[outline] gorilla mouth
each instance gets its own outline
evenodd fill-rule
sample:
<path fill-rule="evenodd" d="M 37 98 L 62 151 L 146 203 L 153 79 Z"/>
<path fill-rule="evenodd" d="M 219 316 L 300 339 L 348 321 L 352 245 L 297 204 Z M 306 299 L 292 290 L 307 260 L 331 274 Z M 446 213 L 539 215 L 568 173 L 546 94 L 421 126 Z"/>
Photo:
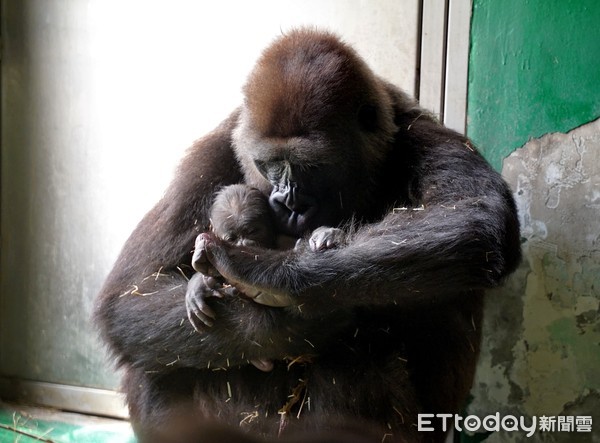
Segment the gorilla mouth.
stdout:
<path fill-rule="evenodd" d="M 303 191 L 297 185 L 284 186 L 275 186 L 268 200 L 273 212 L 275 224 L 281 233 L 295 237 L 300 237 L 309 231 L 319 226 L 315 223 L 319 213 L 319 207 L 318 200 L 309 193 Z"/>
<path fill-rule="evenodd" d="M 318 208 L 313 206 L 302 212 L 299 212 L 291 210 L 283 204 L 277 204 L 273 206 L 276 225 L 284 234 L 290 235 L 296 237 L 301 237 L 307 232 L 313 229 L 313 222 L 318 211 Z"/>

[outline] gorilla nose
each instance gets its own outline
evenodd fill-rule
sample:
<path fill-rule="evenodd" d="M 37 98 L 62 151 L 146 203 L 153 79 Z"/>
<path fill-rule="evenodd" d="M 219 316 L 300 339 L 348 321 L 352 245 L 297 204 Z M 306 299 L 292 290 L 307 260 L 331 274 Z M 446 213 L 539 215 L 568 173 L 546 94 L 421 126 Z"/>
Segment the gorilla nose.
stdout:
<path fill-rule="evenodd" d="M 312 206 L 312 202 L 311 202 L 296 189 L 298 188 L 294 186 L 289 189 L 286 196 L 284 203 L 291 211 L 299 213 L 304 213 Z"/>
<path fill-rule="evenodd" d="M 316 200 L 308 196 L 299 191 L 297 187 L 292 185 L 283 190 L 273 192 L 270 197 L 271 203 L 274 203 L 285 206 L 288 210 L 295 213 L 302 214 L 306 212 L 316 205 Z"/>
<path fill-rule="evenodd" d="M 315 223 L 314 219 L 318 212 L 318 204 L 316 199 L 302 192 L 297 187 L 288 187 L 284 188 L 280 187 L 273 190 L 269 198 L 269 204 L 273 211 L 275 223 L 282 232 L 291 236 L 298 237 L 313 229 Z"/>

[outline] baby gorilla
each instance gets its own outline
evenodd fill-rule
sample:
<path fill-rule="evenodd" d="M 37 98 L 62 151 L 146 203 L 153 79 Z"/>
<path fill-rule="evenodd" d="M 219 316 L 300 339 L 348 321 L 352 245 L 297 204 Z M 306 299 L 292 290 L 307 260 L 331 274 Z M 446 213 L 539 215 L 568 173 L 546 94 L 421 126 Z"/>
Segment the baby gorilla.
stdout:
<path fill-rule="evenodd" d="M 218 193 L 212 206 L 210 218 L 214 233 L 221 239 L 239 246 L 258 246 L 266 248 L 287 249 L 294 247 L 301 247 L 301 240 L 282 234 L 277 234 L 272 218 L 271 209 L 269 205 L 268 198 L 257 189 L 243 184 L 237 184 L 225 187 Z M 341 244 L 344 240 L 344 231 L 335 228 L 321 227 L 314 231 L 309 240 L 309 248 L 314 251 L 331 249 Z"/>
<path fill-rule="evenodd" d="M 304 247 L 302 241 L 277 233 L 273 223 L 268 198 L 257 189 L 243 184 L 226 186 L 218 193 L 212 206 L 210 216 L 213 232 L 221 239 L 239 246 L 254 246 L 283 249 Z M 215 312 L 206 302 L 207 298 L 242 295 L 251 298 L 254 302 L 273 307 L 289 306 L 292 302 L 289 298 L 256 291 L 251 288 L 235 288 L 227 284 L 215 270 L 207 265 L 204 233 L 197 237 L 192 262 L 193 268 L 199 272 L 191 278 L 186 295 L 186 306 L 189 320 L 197 331 L 201 332 L 214 324 Z M 321 227 L 314 230 L 308 241 L 308 247 L 313 251 L 321 251 L 333 248 L 343 243 L 345 235 L 343 231 L 336 228 Z M 258 369 L 269 371 L 273 365 L 269 360 L 250 360 Z"/>
<path fill-rule="evenodd" d="M 285 242 L 284 236 L 279 240 L 274 228 L 267 197 L 257 189 L 242 184 L 226 186 L 218 193 L 211 208 L 210 219 L 214 233 L 221 239 L 239 246 L 259 246 L 267 248 L 277 248 L 280 242 Z"/>

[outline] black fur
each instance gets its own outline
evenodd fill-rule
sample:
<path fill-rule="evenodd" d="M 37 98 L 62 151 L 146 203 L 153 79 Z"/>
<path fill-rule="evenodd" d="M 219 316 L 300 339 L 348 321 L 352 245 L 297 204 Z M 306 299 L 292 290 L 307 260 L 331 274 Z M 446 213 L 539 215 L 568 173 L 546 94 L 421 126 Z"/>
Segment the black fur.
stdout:
<path fill-rule="evenodd" d="M 96 317 L 106 341 L 126 373 L 124 386 L 134 427 L 141 442 L 202 441 L 203 420 L 224 422 L 260 435 L 285 435 L 363 423 L 376 433 L 375 441 L 444 441 L 443 433 L 416 433 L 416 413 L 457 413 L 470 389 L 479 347 L 483 290 L 499 285 L 520 260 L 519 227 L 511 192 L 498 174 L 491 169 L 466 138 L 442 126 L 402 92 L 373 75 L 353 51 L 328 34 L 302 30 L 281 38 L 264 56 L 246 90 L 247 102 L 211 134 L 195 143 L 183 161 L 163 199 L 145 217 L 131 235 L 99 295 Z M 267 133 L 277 140 L 288 131 L 296 138 L 325 120 L 328 129 L 310 140 L 326 148 L 336 175 L 319 175 L 315 198 L 330 205 L 323 219 L 339 226 L 355 221 L 343 246 L 318 252 L 305 248 L 282 251 L 231 245 L 213 236 L 205 245 L 209 261 L 230 283 L 294 299 L 293 305 L 282 308 L 267 307 L 238 297 L 211 300 L 217 321 L 205 334 L 198 334 L 186 319 L 185 295 L 195 237 L 209 229 L 209 211 L 215 192 L 227 184 L 247 183 L 269 194 L 272 188 L 246 156 L 263 156 L 270 151 L 259 143 L 234 148 L 232 136 L 252 142 Z M 269 97 L 256 96 L 263 89 L 261 73 L 281 53 L 313 52 L 347 58 L 347 62 L 324 64 L 317 56 L 294 59 L 294 65 L 317 63 L 320 70 L 342 69 L 348 81 L 331 83 L 341 90 L 336 97 L 327 87 L 314 87 L 319 77 L 302 76 L 300 85 L 321 96 L 328 106 L 295 103 L 312 114 L 297 128 L 294 119 L 272 122 Z M 245 361 L 250 358 L 274 359 L 274 370 L 263 373 Z M 322 80 L 334 77 L 323 71 Z M 281 113 L 287 108 L 277 101 Z M 248 151 L 260 145 L 261 152 Z M 316 157 L 325 155 L 313 148 Z M 311 154 L 305 150 L 295 156 Z"/>

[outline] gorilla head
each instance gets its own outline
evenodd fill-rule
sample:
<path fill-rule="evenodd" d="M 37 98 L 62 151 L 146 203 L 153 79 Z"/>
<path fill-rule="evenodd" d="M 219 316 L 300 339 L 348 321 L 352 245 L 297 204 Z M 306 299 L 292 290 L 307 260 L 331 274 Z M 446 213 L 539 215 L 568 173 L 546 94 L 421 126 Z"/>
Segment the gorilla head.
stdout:
<path fill-rule="evenodd" d="M 368 203 L 373 183 L 371 179 L 387 153 L 396 128 L 393 121 L 392 105 L 382 83 L 375 80 L 374 75 L 353 49 L 339 42 L 334 36 L 309 30 L 302 30 L 280 40 L 264 52 L 244 88 L 245 98 L 238 127 L 234 133 L 234 148 L 243 168 L 247 182 L 269 195 L 269 202 L 275 214 L 278 228 L 285 233 L 298 237 L 321 226 L 336 226 L 351 214 L 361 212 Z"/>

